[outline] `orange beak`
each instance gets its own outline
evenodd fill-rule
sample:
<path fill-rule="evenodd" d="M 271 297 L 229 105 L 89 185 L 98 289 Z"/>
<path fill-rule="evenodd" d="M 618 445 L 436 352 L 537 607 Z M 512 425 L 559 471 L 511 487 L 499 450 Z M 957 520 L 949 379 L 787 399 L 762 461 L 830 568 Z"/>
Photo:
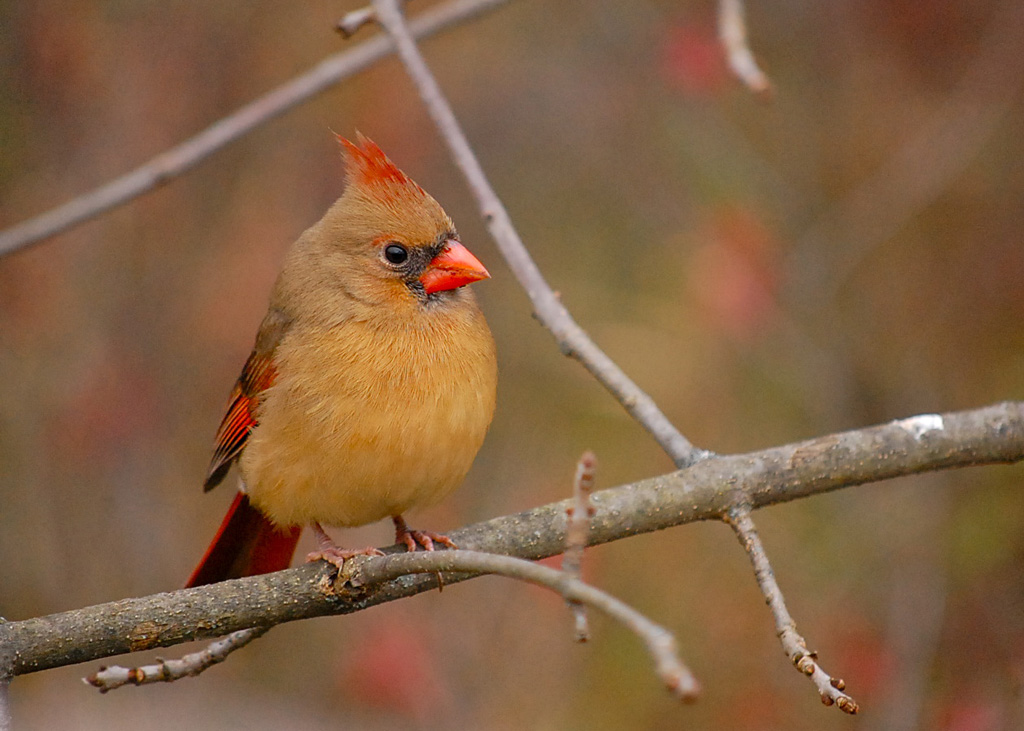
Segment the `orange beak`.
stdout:
<path fill-rule="evenodd" d="M 478 259 L 456 239 L 449 239 L 441 253 L 433 259 L 419 279 L 427 294 L 442 291 L 455 289 L 479 280 L 488 279 L 490 275 Z"/>

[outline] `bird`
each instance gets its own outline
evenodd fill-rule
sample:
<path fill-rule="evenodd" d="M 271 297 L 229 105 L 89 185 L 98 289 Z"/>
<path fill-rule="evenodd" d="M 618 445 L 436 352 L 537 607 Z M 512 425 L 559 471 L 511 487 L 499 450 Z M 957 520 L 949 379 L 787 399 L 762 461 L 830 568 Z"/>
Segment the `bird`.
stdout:
<path fill-rule="evenodd" d="M 409 529 L 403 516 L 407 511 L 437 503 L 462 483 L 484 439 L 495 408 L 497 369 L 494 339 L 468 285 L 490 277 L 485 267 L 462 243 L 452 221 L 437 201 L 399 169 L 373 141 L 357 133 L 355 143 L 338 135 L 345 161 L 346 184 L 338 201 L 288 249 L 251 352 L 231 394 L 203 487 L 207 492 L 222 482 L 232 465 L 237 465 L 240 487 L 214 539 L 185 586 L 191 587 L 288 568 L 303 528 L 311 527 L 319 547 L 306 560 L 325 560 L 339 567 L 353 555 L 381 553 L 375 548 L 344 549 L 335 544 L 322 526 L 354 527 L 392 518 L 397 542 L 410 551 L 455 545 L 446 535 Z"/>

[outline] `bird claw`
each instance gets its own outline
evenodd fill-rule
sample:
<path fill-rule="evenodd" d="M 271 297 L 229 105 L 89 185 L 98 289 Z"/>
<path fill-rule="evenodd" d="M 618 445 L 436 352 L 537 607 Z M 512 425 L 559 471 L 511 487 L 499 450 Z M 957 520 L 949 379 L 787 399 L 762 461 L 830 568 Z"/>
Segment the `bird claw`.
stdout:
<path fill-rule="evenodd" d="M 435 551 L 434 542 L 439 543 L 451 549 L 457 548 L 456 544 L 446 535 L 429 531 L 423 531 L 410 529 L 399 515 L 393 519 L 396 529 L 396 543 L 401 543 L 405 545 L 408 552 L 415 552 L 420 545 L 427 551 Z"/>
<path fill-rule="evenodd" d="M 345 561 L 356 556 L 382 556 L 385 554 L 378 549 L 373 547 L 368 547 L 361 549 L 343 549 L 336 546 L 322 547 L 318 550 L 307 554 L 306 561 L 309 562 L 324 561 L 334 566 L 340 571 Z"/>
<path fill-rule="evenodd" d="M 317 540 L 318 550 L 307 554 L 306 561 L 311 562 L 322 560 L 334 566 L 341 572 L 345 561 L 356 556 L 384 556 L 383 552 L 373 547 L 369 547 L 362 549 L 343 549 L 336 545 L 319 524 L 314 522 L 311 526 Z"/>

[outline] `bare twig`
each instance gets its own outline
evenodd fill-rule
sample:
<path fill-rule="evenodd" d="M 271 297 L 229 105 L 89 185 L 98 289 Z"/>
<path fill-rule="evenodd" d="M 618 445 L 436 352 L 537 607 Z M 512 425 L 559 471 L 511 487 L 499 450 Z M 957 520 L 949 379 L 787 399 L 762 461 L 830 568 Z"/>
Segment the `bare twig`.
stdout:
<path fill-rule="evenodd" d="M 515 557 L 459 549 L 442 551 L 392 554 L 383 557 L 347 563 L 339 581 L 358 588 L 389 582 L 411 574 L 432 574 L 438 572 L 484 574 L 495 574 L 543 586 L 559 593 L 567 600 L 585 604 L 606 614 L 634 632 L 644 643 L 654 662 L 657 674 L 671 691 L 684 701 L 694 700 L 699 692 L 699 684 L 679 658 L 672 634 L 620 600 L 564 572 Z"/>
<path fill-rule="evenodd" d="M 537 318 L 553 334 L 564 354 L 578 359 L 600 383 L 605 386 L 636 420 L 648 430 L 679 467 L 687 466 L 709 455 L 705 451 L 695 448 L 669 421 L 650 397 L 637 386 L 584 332 L 561 303 L 530 256 L 505 209 L 489 182 L 440 87 L 427 66 L 402 15 L 399 0 L 372 0 L 377 20 L 394 40 L 398 54 L 452 155 L 455 162 L 465 177 L 490 232 L 513 272 L 531 299 Z"/>
<path fill-rule="evenodd" d="M 593 545 L 700 520 L 717 519 L 735 505 L 748 504 L 754 509 L 862 483 L 954 467 L 1024 461 L 1024 402 L 1008 402 L 970 411 L 926 415 L 745 454 L 714 457 L 683 470 L 594 493 L 588 544 Z M 341 595 L 326 591 L 322 583 L 330 574 L 318 563 L 294 569 L 147 597 L 123 600 L 48 616 L 0 624 L 0 669 L 19 675 L 115 655 L 219 637 L 238 630 L 320 616 L 346 614 L 436 588 L 436 580 L 430 575 L 400 578 L 364 592 Z M 463 548 L 535 559 L 562 553 L 565 546 L 565 511 L 571 502 L 567 500 L 452 531 L 451 538 Z"/>
<path fill-rule="evenodd" d="M 857 714 L 858 704 L 844 692 L 845 684 L 842 679 L 833 678 L 823 671 L 817 661 L 816 653 L 808 650 L 804 638 L 797 632 L 794 621 L 789 613 L 758 534 L 750 515 L 750 506 L 738 505 L 729 510 L 726 520 L 736 533 L 752 563 L 759 586 L 774 617 L 778 636 L 785 652 L 798 671 L 808 676 L 814 682 L 825 705 L 835 705 L 847 714 Z"/>
<path fill-rule="evenodd" d="M 574 480 L 572 506 L 566 510 L 569 517 L 566 533 L 566 546 L 562 563 L 562 571 L 576 578 L 580 578 L 583 553 L 588 540 L 590 520 L 595 510 L 590 503 L 590 495 L 593 489 L 596 467 L 596 458 L 592 451 L 586 451 L 579 459 Z M 569 600 L 568 604 L 574 615 L 577 642 L 586 642 L 590 636 L 586 614 L 580 602 Z"/>
<path fill-rule="evenodd" d="M 231 653 L 245 646 L 268 631 L 270 627 L 242 629 L 212 643 L 202 651 L 188 654 L 177 660 L 166 660 L 159 658 L 155 664 L 130 668 L 118 666 L 101 667 L 98 672 L 83 679 L 84 683 L 94 686 L 104 693 L 126 685 L 142 685 L 160 682 L 172 682 L 185 677 L 196 676 L 214 665 L 224 661 Z"/>
<path fill-rule="evenodd" d="M 195 136 L 157 156 L 134 170 L 61 206 L 8 229 L 0 233 L 0 257 L 57 234 L 127 202 L 165 183 L 192 168 L 211 154 L 255 128 L 386 57 L 392 51 L 393 43 L 386 37 L 380 36 L 327 58 L 315 67 L 215 123 Z M 509 0 L 453 0 L 448 3 L 425 12 L 410 23 L 410 32 L 417 37 L 424 37 L 476 17 L 505 4 Z"/>
<path fill-rule="evenodd" d="M 719 36 L 724 48 L 729 65 L 734 74 L 753 92 L 765 98 L 771 95 L 772 87 L 768 78 L 758 65 L 749 47 L 742 0 L 719 0 Z"/>

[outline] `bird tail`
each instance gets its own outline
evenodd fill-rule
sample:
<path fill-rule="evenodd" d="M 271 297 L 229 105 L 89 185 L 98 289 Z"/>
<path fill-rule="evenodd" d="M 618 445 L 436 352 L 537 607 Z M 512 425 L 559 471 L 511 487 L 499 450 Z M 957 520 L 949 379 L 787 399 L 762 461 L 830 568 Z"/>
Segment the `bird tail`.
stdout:
<path fill-rule="evenodd" d="M 282 530 L 274 525 L 258 510 L 252 506 L 246 493 L 238 492 L 213 541 L 187 583 L 186 588 L 209 584 L 228 579 L 257 575 L 285 569 L 289 566 L 301 533 L 301 526 Z"/>

